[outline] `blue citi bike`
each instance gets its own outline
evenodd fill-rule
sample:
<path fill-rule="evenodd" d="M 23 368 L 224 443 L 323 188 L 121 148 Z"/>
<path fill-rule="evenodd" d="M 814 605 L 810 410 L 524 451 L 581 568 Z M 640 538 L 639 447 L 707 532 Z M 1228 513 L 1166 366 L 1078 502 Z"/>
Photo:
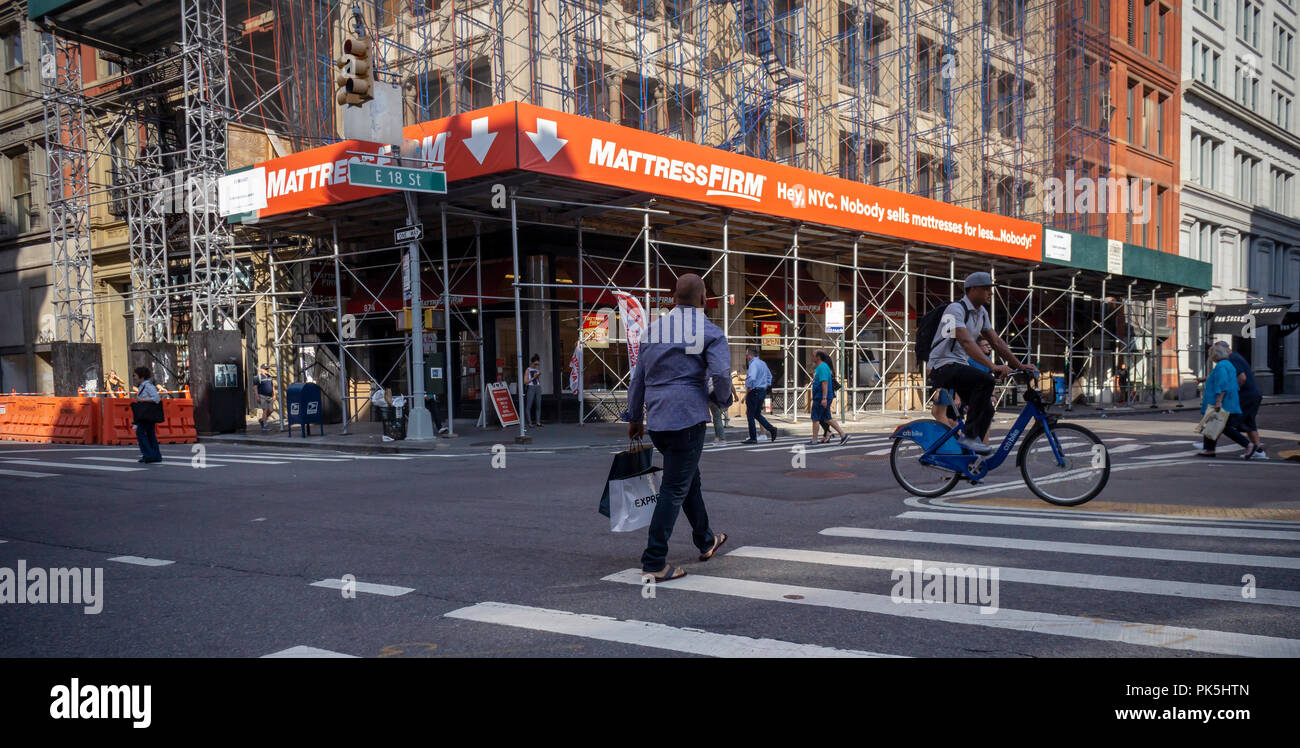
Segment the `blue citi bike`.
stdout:
<path fill-rule="evenodd" d="M 1088 429 L 1073 423 L 1060 423 L 1057 416 L 1047 413 L 1051 404 L 1034 385 L 1033 376 L 1017 371 L 1014 375 L 1025 384 L 1024 408 L 996 451 L 988 456 L 978 455 L 957 443 L 956 436 L 964 427 L 965 404 L 959 409 L 955 427 L 949 428 L 934 420 L 924 419 L 912 421 L 899 427 L 891 436 L 894 441 L 890 455 L 891 470 L 900 485 L 913 495 L 930 498 L 941 496 L 963 479 L 977 485 L 1003 463 L 1028 428 L 1028 433 L 1016 454 L 1016 463 L 1028 488 L 1043 501 L 1060 506 L 1076 506 L 1091 500 L 1103 490 L 1109 478 L 1111 468 L 1109 454 L 1101 439 Z"/>

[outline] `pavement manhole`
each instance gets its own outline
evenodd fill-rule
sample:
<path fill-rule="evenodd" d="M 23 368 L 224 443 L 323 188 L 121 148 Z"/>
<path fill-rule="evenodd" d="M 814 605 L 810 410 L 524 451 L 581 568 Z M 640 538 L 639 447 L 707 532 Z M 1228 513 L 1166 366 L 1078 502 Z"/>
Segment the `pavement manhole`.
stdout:
<path fill-rule="evenodd" d="M 819 480 L 836 480 L 847 479 L 856 477 L 856 474 L 850 472 L 838 471 L 810 470 L 793 470 L 784 473 L 785 477 L 799 478 Z"/>

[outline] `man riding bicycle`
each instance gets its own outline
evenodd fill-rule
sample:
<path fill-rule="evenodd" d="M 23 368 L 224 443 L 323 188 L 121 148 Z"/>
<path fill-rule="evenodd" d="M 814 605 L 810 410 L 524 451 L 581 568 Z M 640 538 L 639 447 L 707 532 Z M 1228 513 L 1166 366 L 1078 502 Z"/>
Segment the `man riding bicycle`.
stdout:
<path fill-rule="evenodd" d="M 1037 374 L 1037 368 L 1028 364 L 1022 364 L 1003 340 L 992 328 L 986 308 L 992 297 L 993 281 L 990 273 L 976 272 L 969 275 L 964 281 L 965 295 L 947 307 L 940 323 L 940 334 L 935 335 L 929 357 L 931 386 L 955 390 L 967 408 L 966 433 L 956 439 L 959 444 L 977 454 L 987 455 L 993 452 L 993 447 L 983 442 L 995 415 L 992 399 L 996 376 L 1007 376 L 1015 369 Z M 986 340 L 1010 365 L 996 364 L 986 355 L 977 342 L 979 338 Z M 987 368 L 987 373 L 969 364 L 971 360 Z"/>

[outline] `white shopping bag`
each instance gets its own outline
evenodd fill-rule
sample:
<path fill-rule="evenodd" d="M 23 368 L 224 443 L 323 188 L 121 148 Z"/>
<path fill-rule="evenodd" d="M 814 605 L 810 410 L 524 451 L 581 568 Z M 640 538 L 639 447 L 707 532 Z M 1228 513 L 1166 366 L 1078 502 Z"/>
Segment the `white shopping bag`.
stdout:
<path fill-rule="evenodd" d="M 608 481 L 610 520 L 610 529 L 614 532 L 625 532 L 644 528 L 649 525 L 658 500 L 658 483 L 656 476 L 660 469 L 654 468 L 649 471 L 633 477 Z"/>

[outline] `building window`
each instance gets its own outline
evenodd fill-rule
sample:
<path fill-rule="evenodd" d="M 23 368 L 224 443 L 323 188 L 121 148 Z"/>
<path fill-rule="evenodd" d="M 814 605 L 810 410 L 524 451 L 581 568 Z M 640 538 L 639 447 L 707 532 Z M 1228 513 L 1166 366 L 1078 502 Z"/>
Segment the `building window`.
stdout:
<path fill-rule="evenodd" d="M 1294 33 L 1279 24 L 1274 24 L 1274 31 L 1273 62 L 1289 74 L 1292 70 L 1292 55 L 1294 40 Z"/>
<path fill-rule="evenodd" d="M 1137 95 L 1138 85 L 1134 82 L 1130 80 L 1128 84 L 1127 93 L 1126 120 L 1126 140 L 1132 145 L 1135 141 L 1135 120 L 1137 113 Z"/>
<path fill-rule="evenodd" d="M 1198 39 L 1194 39 L 1192 44 L 1193 54 L 1192 64 L 1193 68 L 1193 78 L 1199 81 L 1217 89 L 1219 84 L 1220 53 L 1212 48 L 1206 43 Z"/>
<path fill-rule="evenodd" d="M 1271 205 L 1274 211 L 1288 215 L 1292 215 L 1291 200 L 1291 186 L 1292 174 L 1274 167 L 1270 169 L 1271 185 Z"/>
<path fill-rule="evenodd" d="M 1168 60 L 1166 46 L 1166 31 L 1167 17 L 1170 13 L 1169 9 L 1163 6 L 1158 6 L 1157 46 L 1156 53 L 1157 57 L 1161 63 L 1167 64 Z"/>
<path fill-rule="evenodd" d="M 1143 106 L 1143 118 L 1141 123 L 1142 141 L 1142 147 L 1149 149 L 1151 145 L 1150 140 L 1151 133 L 1154 128 L 1155 112 L 1155 100 L 1153 92 L 1149 89 L 1143 89 L 1142 108 Z"/>
<path fill-rule="evenodd" d="M 939 44 L 923 37 L 917 37 L 917 65 L 919 77 L 917 88 L 918 106 L 921 111 L 939 114 L 947 111 L 946 100 L 947 92 L 946 79 L 942 77 L 943 52 Z"/>
<path fill-rule="evenodd" d="M 25 100 L 24 61 L 21 30 L 15 30 L 3 36 L 3 58 L 6 89 L 4 99 L 8 109 L 19 105 Z"/>
<path fill-rule="evenodd" d="M 640 15 L 648 20 L 654 20 L 656 17 L 656 6 L 659 4 L 654 0 L 623 0 L 622 5 L 625 12 L 631 15 Z"/>
<path fill-rule="evenodd" d="M 842 86 L 856 87 L 860 78 L 859 55 L 859 24 L 856 8 L 841 3 L 839 7 L 838 22 L 839 81 Z"/>
<path fill-rule="evenodd" d="M 1153 2 L 1146 2 L 1143 8 L 1142 19 L 1142 50 L 1144 54 L 1150 54 L 1150 33 L 1152 25 L 1153 13 Z"/>
<path fill-rule="evenodd" d="M 441 73 L 422 73 L 415 78 L 415 89 L 412 103 L 417 122 L 424 122 L 451 116 L 453 112 L 453 94 L 447 80 Z"/>
<path fill-rule="evenodd" d="M 805 129 L 803 121 L 782 118 L 777 121 L 775 136 L 776 160 L 795 166 L 801 166 L 805 149 Z"/>
<path fill-rule="evenodd" d="M 839 167 L 838 174 L 840 178 L 856 181 L 861 181 L 861 168 L 858 144 L 860 140 L 856 134 L 841 132 L 838 145 L 839 159 Z"/>
<path fill-rule="evenodd" d="M 1164 126 L 1168 96 L 1160 96 L 1158 100 L 1155 118 L 1155 123 L 1157 139 L 1157 152 L 1163 156 L 1165 150 L 1164 131 Z"/>
<path fill-rule="evenodd" d="M 610 96 L 607 81 L 607 70 L 605 66 L 599 66 L 585 59 L 579 59 L 575 69 L 575 114 L 605 121 L 610 120 Z"/>
<path fill-rule="evenodd" d="M 621 112 L 620 123 L 625 126 L 654 131 L 656 129 L 658 84 L 653 80 L 645 80 L 635 74 L 624 78 L 621 88 Z"/>
<path fill-rule="evenodd" d="M 984 125 L 986 133 L 995 128 L 1004 138 L 1015 138 L 1017 134 L 1017 121 L 1015 104 L 1017 99 L 1017 80 L 1013 74 L 1000 72 L 990 65 L 986 67 L 984 79 L 985 98 L 991 111 L 987 112 Z"/>
<path fill-rule="evenodd" d="M 127 190 L 126 186 L 130 178 L 125 139 L 121 133 L 110 140 L 110 197 L 109 210 L 110 214 L 118 218 L 124 218 L 127 214 Z"/>
<path fill-rule="evenodd" d="M 694 29 L 690 0 L 664 0 L 665 16 L 670 26 L 684 34 L 692 33 Z"/>
<path fill-rule="evenodd" d="M 1258 73 L 1251 64 L 1235 66 L 1234 99 L 1240 104 L 1255 111 L 1258 107 L 1258 96 L 1259 82 Z"/>
<path fill-rule="evenodd" d="M 948 184 L 949 176 L 946 171 L 942 159 L 925 154 L 916 154 L 916 194 L 921 196 L 938 200 L 946 200 L 948 195 Z"/>
<path fill-rule="evenodd" d="M 1237 184 L 1237 196 L 1242 201 L 1253 205 L 1256 201 L 1256 170 L 1260 160 L 1238 150 L 1235 157 Z"/>
<path fill-rule="evenodd" d="M 1159 250 L 1163 247 L 1163 211 L 1164 197 L 1166 190 L 1163 188 L 1157 188 L 1155 192 L 1155 199 L 1152 217 L 1155 223 L 1154 230 L 1154 243 L 1151 247 Z"/>
<path fill-rule="evenodd" d="M 484 108 L 493 105 L 492 78 L 491 64 L 487 57 L 476 59 L 461 82 L 461 99 L 467 110 Z"/>
<path fill-rule="evenodd" d="M 1193 5 L 1200 10 L 1216 20 L 1220 20 L 1220 0 L 1193 0 Z"/>
<path fill-rule="evenodd" d="M 697 95 L 695 91 L 685 90 L 668 97 L 666 104 L 668 134 L 686 141 L 694 142 L 696 138 L 696 129 Z"/>
<path fill-rule="evenodd" d="M 1261 11 L 1259 3 L 1254 0 L 1238 0 L 1237 7 L 1237 36 L 1241 39 L 1255 48 L 1259 47 L 1258 31 Z"/>
<path fill-rule="evenodd" d="M 999 30 L 1004 37 L 1011 38 L 1018 38 L 1021 34 L 1021 28 L 1024 16 L 1024 0 L 986 0 L 985 10 L 988 17 L 990 26 Z"/>
<path fill-rule="evenodd" d="M 23 233 L 33 230 L 33 207 L 30 174 L 29 155 L 26 151 L 9 156 L 5 159 L 9 172 L 11 194 L 9 210 L 5 211 L 6 222 L 13 225 L 12 231 Z"/>
<path fill-rule="evenodd" d="M 1289 130 L 1291 125 L 1291 112 L 1292 98 L 1278 91 L 1274 91 L 1273 96 L 1273 119 L 1274 123 L 1283 128 Z"/>
<path fill-rule="evenodd" d="M 1222 141 L 1217 140 L 1203 133 L 1193 130 L 1191 134 L 1191 181 L 1209 189 L 1219 189 L 1220 184 L 1218 162 Z"/>
<path fill-rule="evenodd" d="M 880 96 L 880 76 L 882 65 L 881 57 L 885 41 L 888 37 L 888 28 L 887 23 L 884 19 L 872 17 L 869 29 L 867 27 L 865 72 L 866 93 L 871 96 Z"/>

